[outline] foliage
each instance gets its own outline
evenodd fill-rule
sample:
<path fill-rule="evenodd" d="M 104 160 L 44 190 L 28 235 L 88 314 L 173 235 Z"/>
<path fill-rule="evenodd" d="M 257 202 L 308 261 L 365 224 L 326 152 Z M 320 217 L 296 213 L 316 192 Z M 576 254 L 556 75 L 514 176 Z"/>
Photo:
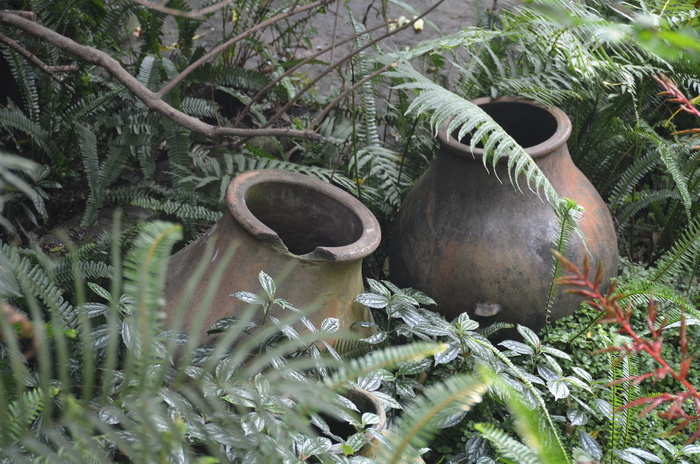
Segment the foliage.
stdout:
<path fill-rule="evenodd" d="M 667 410 L 659 414 L 664 419 L 681 422 L 670 432 L 676 434 L 687 426 L 700 421 L 700 408 L 689 414 L 683 408 L 684 403 L 689 403 L 697 407 L 700 403 L 700 395 L 688 378 L 692 360 L 692 356 L 688 354 L 688 341 L 686 337 L 687 324 L 685 317 L 682 313 L 679 326 L 681 359 L 677 367 L 670 366 L 662 354 L 663 334 L 668 328 L 676 325 L 665 320 L 657 321 L 659 314 L 656 304 L 652 299 L 648 307 L 647 322 L 650 339 L 638 334 L 631 324 L 632 309 L 623 310 L 618 301 L 625 296 L 615 293 L 615 286 L 611 287 L 605 295 L 600 291 L 601 281 L 600 270 L 591 281 L 589 263 L 585 261 L 583 271 L 558 254 L 558 259 L 571 275 L 558 278 L 559 284 L 573 287 L 572 291 L 585 297 L 588 304 L 602 312 L 599 323 L 614 323 L 619 326 L 621 332 L 631 337 L 632 341 L 619 347 L 615 346 L 608 349 L 621 352 L 625 355 L 642 352 L 649 354 L 660 365 L 652 372 L 632 375 L 620 381 L 631 381 L 636 384 L 646 379 L 663 380 L 667 375 L 679 382 L 685 391 L 673 394 L 668 393 L 637 399 L 621 406 L 622 410 L 642 405 L 648 405 L 639 415 L 644 416 L 664 403 L 670 403 Z M 689 443 L 694 442 L 700 435 L 699 427 L 688 438 Z"/>

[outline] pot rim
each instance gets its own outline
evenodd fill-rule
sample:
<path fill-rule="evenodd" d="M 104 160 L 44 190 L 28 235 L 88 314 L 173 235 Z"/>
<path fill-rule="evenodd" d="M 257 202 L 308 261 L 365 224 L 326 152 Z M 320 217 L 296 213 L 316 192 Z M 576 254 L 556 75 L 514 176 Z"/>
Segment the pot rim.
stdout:
<path fill-rule="evenodd" d="M 477 105 L 482 105 L 488 103 L 518 103 L 525 104 L 540 108 L 551 114 L 555 119 L 557 126 L 555 131 L 548 139 L 541 143 L 528 147 L 523 147 L 526 152 L 532 159 L 546 155 L 565 145 L 571 134 L 572 130 L 572 125 L 568 116 L 560 108 L 547 106 L 533 100 L 516 97 L 501 97 L 495 98 L 487 97 L 483 97 L 470 101 Z M 482 158 L 484 154 L 484 148 L 472 148 L 468 145 L 457 141 L 452 135 L 447 133 L 447 127 L 454 117 L 450 118 L 441 125 L 438 132 L 438 139 L 441 145 L 448 149 L 453 154 L 464 157 L 470 154 L 472 158 Z M 509 159 L 507 155 L 502 158 Z"/>
<path fill-rule="evenodd" d="M 381 231 L 378 221 L 368 208 L 352 195 L 333 185 L 304 174 L 278 169 L 262 169 L 243 172 L 232 179 L 227 187 L 225 203 L 234 220 L 255 238 L 296 257 L 314 261 L 351 261 L 361 259 L 371 254 L 379 245 L 381 238 Z M 292 254 L 276 232 L 262 222 L 251 212 L 246 203 L 247 192 L 254 186 L 268 182 L 280 183 L 303 188 L 331 198 L 344 206 L 359 219 L 362 225 L 362 234 L 355 242 L 341 246 L 318 246 L 311 252 L 301 255 Z"/>

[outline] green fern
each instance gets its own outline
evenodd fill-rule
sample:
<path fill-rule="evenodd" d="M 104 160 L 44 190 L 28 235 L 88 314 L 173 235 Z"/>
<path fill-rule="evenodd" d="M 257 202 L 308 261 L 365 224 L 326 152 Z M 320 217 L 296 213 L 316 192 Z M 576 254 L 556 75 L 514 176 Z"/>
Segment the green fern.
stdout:
<path fill-rule="evenodd" d="M 59 389 L 54 387 L 50 391 L 48 396 L 45 396 L 41 389 L 36 388 L 25 392 L 20 399 L 11 402 L 8 406 L 8 415 L 7 420 L 4 424 L 2 433 L 4 441 L 16 441 L 23 435 L 28 432 L 31 426 L 34 425 L 46 406 L 46 402 L 49 401 L 59 393 Z"/>
<path fill-rule="evenodd" d="M 476 404 L 481 402 L 488 389 L 489 383 L 483 379 L 467 375 L 456 375 L 440 383 L 432 385 L 423 392 L 398 420 L 391 432 L 397 435 L 390 435 L 379 451 L 379 459 L 383 462 L 393 464 L 400 462 L 408 461 L 416 457 L 409 455 L 428 443 L 438 429 L 446 428 L 460 421 L 469 410 Z M 406 460 L 405 453 L 410 456 Z"/>
<path fill-rule="evenodd" d="M 483 142 L 485 156 L 482 158 L 487 169 L 489 163 L 495 166 L 504 155 L 508 160 L 508 165 L 511 182 L 518 185 L 520 176 L 525 177 L 528 187 L 539 194 L 541 190 L 548 202 L 554 206 L 559 204 L 560 198 L 549 181 L 532 159 L 499 125 L 478 106 L 429 80 L 416 71 L 409 64 L 400 64 L 394 68 L 391 74 L 407 81 L 395 88 L 419 91 L 419 94 L 407 110 L 422 113 L 430 113 L 430 125 L 436 134 L 443 123 L 448 122 L 446 129 L 448 133 L 456 133 L 456 139 L 462 139 L 467 133 L 472 133 L 472 146 Z"/>
<path fill-rule="evenodd" d="M 558 237 L 556 243 L 553 244 L 555 250 L 565 256 L 570 247 L 575 234 L 581 232 L 578 223 L 584 213 L 580 207 L 572 200 L 565 197 L 557 210 L 557 223 Z M 559 290 L 555 285 L 555 279 L 562 275 L 562 270 L 558 260 L 554 260 L 552 268 L 551 280 L 545 307 L 546 315 L 546 325 L 549 326 L 551 310 Z M 586 236 L 578 235 L 585 247 L 586 245 Z"/>
<path fill-rule="evenodd" d="M 650 280 L 653 283 L 670 283 L 678 275 L 689 275 L 694 278 L 698 272 L 697 262 L 700 255 L 700 217 L 696 216 L 690 223 L 683 233 L 674 244 L 672 248 L 663 255 L 656 264 L 654 272 Z"/>

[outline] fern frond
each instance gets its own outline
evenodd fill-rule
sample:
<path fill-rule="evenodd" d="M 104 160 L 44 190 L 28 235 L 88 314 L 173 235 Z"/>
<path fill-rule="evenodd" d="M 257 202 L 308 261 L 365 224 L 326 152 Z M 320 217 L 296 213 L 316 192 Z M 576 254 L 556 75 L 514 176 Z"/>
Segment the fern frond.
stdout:
<path fill-rule="evenodd" d="M 696 216 L 690 223 L 682 234 L 676 241 L 670 250 L 667 251 L 658 261 L 650 279 L 652 283 L 659 283 L 668 284 L 679 275 L 688 273 L 693 277 L 697 276 L 698 271 L 697 266 L 698 259 L 700 258 L 700 216 Z"/>
<path fill-rule="evenodd" d="M 189 115 L 201 118 L 215 118 L 218 113 L 218 105 L 215 103 L 205 99 L 188 97 L 183 99 L 182 104 L 182 111 Z"/>
<path fill-rule="evenodd" d="M 9 107 L 0 107 L 0 124 L 5 130 L 12 129 L 20 132 L 31 139 L 34 144 L 38 147 L 46 154 L 50 154 L 49 143 L 49 134 L 40 124 L 32 120 L 28 117 L 17 107 L 13 105 Z"/>
<path fill-rule="evenodd" d="M 499 454 L 520 464 L 542 464 L 536 453 L 526 446 L 512 437 L 501 429 L 490 423 L 475 424 L 475 427 L 484 437 L 488 439 L 492 446 L 497 450 Z"/>
<path fill-rule="evenodd" d="M 488 389 L 488 383 L 482 379 L 467 375 L 458 375 L 449 378 L 443 382 L 432 385 L 424 390 L 424 394 L 406 409 L 405 413 L 397 421 L 395 426 L 396 436 L 390 436 L 386 444 L 378 451 L 381 462 L 392 464 L 403 462 L 403 455 L 412 448 L 418 449 L 426 445 L 438 429 L 449 427 L 461 421 L 466 413 L 475 405 L 481 402 Z"/>
<path fill-rule="evenodd" d="M 168 200 L 163 201 L 147 197 L 139 197 L 133 199 L 131 204 L 137 206 L 163 212 L 178 218 L 186 222 L 193 220 L 202 220 L 212 223 L 218 221 L 221 217 L 221 212 L 217 211 L 213 211 L 203 206 L 194 205 Z"/>
<path fill-rule="evenodd" d="M 8 442 L 17 441 L 28 431 L 31 425 L 35 422 L 46 407 L 46 402 L 59 393 L 58 388 L 52 387 L 49 393 L 49 399 L 45 396 L 41 389 L 37 388 L 25 391 L 21 398 L 8 404 L 8 414 L 7 421 L 3 426 L 3 434 L 6 438 Z"/>
<path fill-rule="evenodd" d="M 47 273 L 39 264 L 33 264 L 29 258 L 21 256 L 14 247 L 4 244 L 2 246 L 2 252 L 12 264 L 14 273 L 21 287 L 23 292 L 37 298 L 45 305 L 48 312 L 56 315 L 63 325 L 63 329 L 77 329 L 79 316 L 77 309 L 63 297 L 63 290 L 52 282 Z"/>
<path fill-rule="evenodd" d="M 163 296 L 168 259 L 173 245 L 182 238 L 181 227 L 174 224 L 158 221 L 143 224 L 131 250 L 124 259 L 124 292 L 133 297 L 133 302 L 129 305 L 130 315 L 125 322 L 125 343 L 130 349 L 127 359 L 126 376 L 132 375 L 145 385 L 149 385 L 157 376 L 149 375 L 149 369 L 159 349 L 154 339 L 156 334 L 160 332 L 160 310 L 164 303 Z"/>
<path fill-rule="evenodd" d="M 411 104 L 408 110 L 420 113 L 430 113 L 430 124 L 436 134 L 442 124 L 449 120 L 447 133 L 458 132 L 456 138 L 460 141 L 467 133 L 472 133 L 472 146 L 483 142 L 484 150 L 483 162 L 486 168 L 489 162 L 494 165 L 504 156 L 508 158 L 509 175 L 513 184 L 518 186 L 520 175 L 525 178 L 530 189 L 539 194 L 541 190 L 548 202 L 555 208 L 560 200 L 552 185 L 533 160 L 497 123 L 478 106 L 440 86 L 423 76 L 408 64 L 402 63 L 395 67 L 391 74 L 408 81 L 395 88 L 416 90 L 420 93 Z"/>
<path fill-rule="evenodd" d="M 615 217 L 618 222 L 618 228 L 621 230 L 627 226 L 629 221 L 639 212 L 653 204 L 660 204 L 669 199 L 679 199 L 680 197 L 677 191 L 673 190 L 661 190 L 657 191 L 645 191 L 633 193 L 622 200 L 624 207 L 617 209 Z"/>
<path fill-rule="evenodd" d="M 650 152 L 639 158 L 633 163 L 620 175 L 618 180 L 613 188 L 612 193 L 609 199 L 609 203 L 612 210 L 615 210 L 621 206 L 624 199 L 627 199 L 642 178 L 652 170 L 659 162 L 658 152 Z"/>
<path fill-rule="evenodd" d="M 571 245 L 574 235 L 581 230 L 578 225 L 583 215 L 582 209 L 572 199 L 564 198 L 556 211 L 558 236 L 556 243 L 553 244 L 554 249 L 566 257 Z M 559 291 L 555 284 L 555 279 L 562 275 L 562 271 L 559 260 L 555 259 L 553 263 L 551 278 L 548 294 L 545 307 L 546 315 L 546 324 L 549 326 L 551 311 L 556 297 Z M 585 247 L 586 245 L 586 238 L 579 235 Z"/>

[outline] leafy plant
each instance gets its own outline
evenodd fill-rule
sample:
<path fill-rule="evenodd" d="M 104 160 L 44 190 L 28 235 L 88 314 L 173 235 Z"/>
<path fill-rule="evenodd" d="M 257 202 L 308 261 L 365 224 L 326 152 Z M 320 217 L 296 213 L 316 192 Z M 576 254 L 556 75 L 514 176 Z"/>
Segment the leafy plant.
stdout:
<path fill-rule="evenodd" d="M 630 343 L 612 347 L 608 350 L 620 351 L 623 355 L 635 354 L 645 352 L 654 359 L 658 366 L 654 371 L 640 374 L 635 374 L 620 380 L 638 383 L 646 379 L 662 380 L 665 376 L 670 376 L 682 386 L 684 391 L 676 393 L 664 393 L 650 397 L 638 398 L 620 407 L 624 409 L 645 405 L 645 409 L 640 414 L 644 416 L 662 405 L 668 403 L 667 407 L 659 416 L 670 421 L 679 421 L 678 425 L 671 430 L 672 435 L 700 420 L 700 411 L 688 412 L 682 407 L 686 403 L 698 405 L 698 392 L 688 378 L 692 360 L 692 356 L 688 354 L 688 342 L 686 338 L 686 318 L 682 314 L 680 324 L 669 324 L 665 321 L 656 321 L 659 314 L 655 303 L 651 301 L 648 308 L 647 321 L 650 338 L 643 337 L 633 328 L 630 319 L 632 315 L 632 309 L 623 310 L 618 302 L 624 295 L 616 294 L 614 286 L 604 295 L 600 290 L 600 272 L 590 281 L 588 262 L 584 263 L 584 269 L 580 270 L 577 266 L 558 255 L 558 259 L 571 275 L 557 279 L 559 284 L 573 287 L 571 291 L 587 298 L 587 303 L 600 311 L 602 315 L 599 322 L 618 324 L 621 331 L 632 339 Z M 680 340 L 680 361 L 677 367 L 671 366 L 662 354 L 663 336 L 667 328 L 679 326 Z M 694 442 L 700 435 L 700 429 L 696 429 L 688 438 L 688 442 Z"/>

